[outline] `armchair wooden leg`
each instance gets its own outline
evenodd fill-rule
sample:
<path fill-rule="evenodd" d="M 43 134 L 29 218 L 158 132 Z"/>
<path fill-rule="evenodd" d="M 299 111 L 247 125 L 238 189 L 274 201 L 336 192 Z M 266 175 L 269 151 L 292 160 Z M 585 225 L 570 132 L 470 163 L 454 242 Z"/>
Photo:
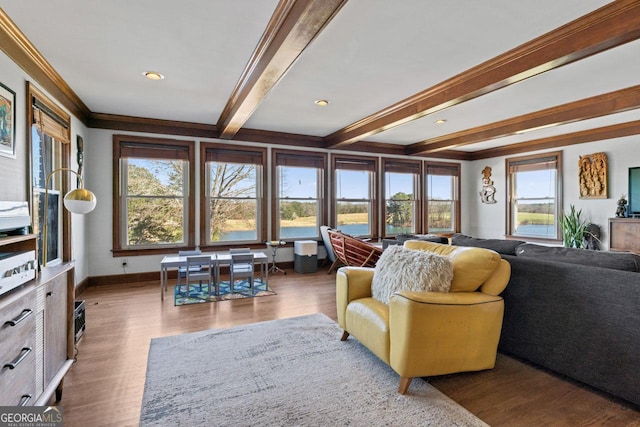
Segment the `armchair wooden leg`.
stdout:
<path fill-rule="evenodd" d="M 399 385 L 398 392 L 403 395 L 406 394 L 407 391 L 412 381 L 412 377 L 406 378 L 408 377 L 402 377 L 401 376 Z"/>
<path fill-rule="evenodd" d="M 346 331 L 343 331 L 342 338 L 341 336 L 341 341 L 346 341 L 349 335 L 350 334 Z"/>

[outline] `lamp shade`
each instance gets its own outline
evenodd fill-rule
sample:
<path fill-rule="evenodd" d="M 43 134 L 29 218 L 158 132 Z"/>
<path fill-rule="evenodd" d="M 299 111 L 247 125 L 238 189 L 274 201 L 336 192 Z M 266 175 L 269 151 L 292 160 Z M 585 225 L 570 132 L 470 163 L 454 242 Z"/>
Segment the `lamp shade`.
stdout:
<path fill-rule="evenodd" d="M 83 188 L 80 188 L 69 191 L 64 198 L 64 205 L 70 212 L 78 214 L 86 214 L 92 211 L 96 207 L 97 199 L 94 193 L 88 190 Z"/>

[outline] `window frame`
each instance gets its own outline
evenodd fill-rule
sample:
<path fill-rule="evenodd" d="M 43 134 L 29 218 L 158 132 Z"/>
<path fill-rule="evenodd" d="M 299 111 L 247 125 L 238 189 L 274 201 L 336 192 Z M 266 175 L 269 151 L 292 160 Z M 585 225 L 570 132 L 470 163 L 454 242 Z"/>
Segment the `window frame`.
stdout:
<path fill-rule="evenodd" d="M 549 152 L 505 159 L 506 205 L 506 214 L 505 237 L 513 239 L 554 243 L 562 242 L 562 236 L 560 222 L 560 218 L 563 213 L 563 188 L 562 165 L 562 151 Z M 556 211 L 555 215 L 556 231 L 556 239 L 517 234 L 513 234 L 513 218 L 514 186 L 512 180 L 512 176 L 511 169 L 518 165 L 534 165 L 537 163 L 547 163 L 550 161 L 555 161 L 556 167 Z M 546 168 L 539 168 L 541 170 Z"/>
<path fill-rule="evenodd" d="M 421 233 L 423 225 L 422 216 L 423 207 L 422 198 L 422 178 L 423 174 L 422 161 L 391 158 L 382 158 L 382 180 L 381 191 L 382 209 L 381 238 L 391 238 L 398 234 L 387 234 L 386 220 L 387 216 L 387 202 L 394 199 L 387 198 L 387 173 L 394 173 L 413 174 L 413 221 L 411 233 Z"/>
<path fill-rule="evenodd" d="M 438 175 L 451 176 L 455 178 L 453 189 L 455 193 L 453 201 L 454 211 L 453 231 L 433 232 L 433 233 L 445 235 L 453 235 L 453 233 L 459 233 L 461 229 L 461 163 L 439 162 L 425 161 L 423 165 L 423 221 L 422 225 L 424 233 L 432 233 L 429 229 L 429 203 L 430 199 L 429 190 L 429 186 L 427 180 L 430 175 Z M 430 173 L 430 171 L 442 172 L 444 173 Z"/>
<path fill-rule="evenodd" d="M 266 190 L 267 166 L 267 148 L 205 142 L 200 143 L 200 166 L 199 164 L 200 175 L 200 246 L 202 250 L 222 250 L 239 246 L 252 248 L 263 247 L 267 239 L 267 229 L 268 211 Z M 248 242 L 246 241 L 239 242 L 231 241 L 216 243 L 209 242 L 208 217 L 208 176 L 207 159 L 209 153 L 220 152 L 239 152 L 249 155 L 253 154 L 261 157 L 260 170 L 260 176 L 256 176 L 256 183 L 259 187 L 260 191 L 256 198 L 258 205 L 257 211 L 259 216 L 256 220 L 256 224 L 260 227 L 257 234 L 257 240 Z"/>
<path fill-rule="evenodd" d="M 164 253 L 172 253 L 179 249 L 195 249 L 195 170 L 194 141 L 189 141 L 127 135 L 113 135 L 113 207 L 113 247 L 112 252 L 114 256 L 159 254 Z M 164 244 L 155 246 L 139 247 L 127 247 L 122 238 L 124 232 L 122 228 L 123 220 L 122 213 L 123 199 L 122 191 L 121 169 L 122 149 L 132 145 L 139 146 L 142 150 L 147 149 L 186 150 L 188 165 L 188 180 L 186 184 L 188 193 L 187 210 L 184 214 L 187 224 L 184 236 L 184 244 Z"/>
<path fill-rule="evenodd" d="M 310 239 L 321 240 L 320 230 L 319 227 L 327 223 L 328 216 L 326 191 L 328 187 L 327 160 L 327 154 L 320 152 L 304 152 L 292 150 L 278 149 L 273 149 L 271 159 L 271 238 L 274 240 L 280 240 L 288 242 L 298 239 Z M 317 201 L 319 208 L 317 234 L 313 236 L 290 238 L 282 238 L 279 233 L 280 199 L 278 169 L 279 166 L 287 166 L 317 168 L 320 174 L 317 184 Z"/>
<path fill-rule="evenodd" d="M 369 201 L 370 205 L 370 235 L 357 236 L 375 239 L 379 238 L 379 191 L 379 157 L 340 155 L 332 155 L 331 164 L 332 187 L 331 202 L 333 219 L 333 227 L 338 227 L 337 208 L 338 199 L 337 196 L 337 170 L 341 169 L 350 170 L 368 170 L 373 173 L 370 179 L 370 197 Z M 342 164 L 345 166 L 352 165 L 352 167 L 338 167 Z"/>
<path fill-rule="evenodd" d="M 33 145 L 32 130 L 33 126 L 41 125 L 42 132 L 52 138 L 53 142 L 57 144 L 57 156 L 52 161 L 52 170 L 59 168 L 70 168 L 71 140 L 71 116 L 30 82 L 26 81 L 27 101 L 27 128 L 28 186 L 28 197 L 31 215 L 31 222 L 33 233 L 39 236 L 40 232 L 39 225 L 39 215 L 34 194 L 33 170 L 35 166 L 32 159 L 33 154 L 32 143 Z M 55 265 L 59 259 L 62 263 L 72 260 L 71 235 L 71 213 L 63 207 L 62 197 L 71 189 L 71 183 L 76 181 L 70 179 L 71 173 L 67 171 L 62 171 L 52 176 L 51 180 L 55 190 L 59 192 L 59 232 L 60 238 L 58 242 L 59 256 L 51 265 Z M 38 244 L 38 260 L 42 252 L 42 246 Z"/>

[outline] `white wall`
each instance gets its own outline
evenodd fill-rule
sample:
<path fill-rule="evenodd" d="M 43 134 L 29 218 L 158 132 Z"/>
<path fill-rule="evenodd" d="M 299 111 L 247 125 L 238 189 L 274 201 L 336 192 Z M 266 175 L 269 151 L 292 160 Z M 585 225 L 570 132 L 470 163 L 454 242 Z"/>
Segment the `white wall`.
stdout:
<path fill-rule="evenodd" d="M 0 156 L 0 181 L 2 185 L 0 189 L 0 200 L 16 200 L 23 201 L 28 200 L 28 194 L 31 184 L 28 174 L 29 164 L 27 145 L 27 133 L 31 127 L 27 125 L 26 110 L 27 99 L 26 88 L 26 82 L 29 81 L 41 90 L 51 99 L 64 109 L 62 105 L 38 84 L 0 50 L 0 81 L 16 93 L 16 160 Z M 88 277 L 89 273 L 89 261 L 87 255 L 87 238 L 88 216 L 72 214 L 72 256 L 76 263 L 75 270 L 75 278 L 76 284 Z M 85 153 L 89 152 L 92 148 L 87 144 L 88 130 L 76 117 L 71 116 L 71 168 L 77 171 L 76 138 L 79 134 L 85 141 Z M 85 176 L 89 175 L 86 171 L 88 162 L 85 162 Z M 71 177 L 71 182 L 75 182 L 75 177 Z M 87 188 L 92 189 L 87 181 Z"/>
<path fill-rule="evenodd" d="M 563 210 L 567 211 L 571 204 L 582 211 L 582 217 L 588 221 L 599 225 L 601 229 L 601 249 L 608 249 L 608 219 L 614 217 L 617 206 L 617 200 L 628 193 L 628 168 L 640 166 L 640 136 L 632 136 L 569 146 L 558 149 L 535 152 L 563 151 Z M 467 212 L 462 211 L 468 215 L 473 219 L 463 222 L 462 233 L 484 238 L 504 238 L 506 219 L 506 195 L 505 156 L 471 162 L 465 184 L 474 190 L 469 192 L 474 197 Z M 578 160 L 580 155 L 592 154 L 598 152 L 605 152 L 608 157 L 608 199 L 580 199 L 578 184 Z M 496 204 L 482 204 L 478 193 L 482 187 L 481 172 L 486 165 L 492 167 L 492 179 L 496 188 Z"/>

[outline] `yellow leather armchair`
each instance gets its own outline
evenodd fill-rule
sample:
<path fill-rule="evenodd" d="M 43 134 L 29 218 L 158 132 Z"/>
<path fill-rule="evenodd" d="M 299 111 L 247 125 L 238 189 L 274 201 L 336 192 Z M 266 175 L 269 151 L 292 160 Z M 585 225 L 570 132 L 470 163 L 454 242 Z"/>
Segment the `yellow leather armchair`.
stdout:
<path fill-rule="evenodd" d="M 342 341 L 352 335 L 400 375 L 399 393 L 405 394 L 413 378 L 487 369 L 494 368 L 498 343 L 501 331 L 504 307 L 503 300 L 499 295 L 505 289 L 510 277 L 510 265 L 495 252 L 487 249 L 470 247 L 461 247 L 421 241 L 406 241 L 404 246 L 411 249 L 429 251 L 450 257 L 453 265 L 453 279 L 450 293 L 422 291 L 400 291 L 391 296 L 389 306 L 372 297 L 371 285 L 374 273 L 374 268 L 358 267 L 342 267 L 336 275 L 336 293 L 338 322 L 343 329 Z"/>

